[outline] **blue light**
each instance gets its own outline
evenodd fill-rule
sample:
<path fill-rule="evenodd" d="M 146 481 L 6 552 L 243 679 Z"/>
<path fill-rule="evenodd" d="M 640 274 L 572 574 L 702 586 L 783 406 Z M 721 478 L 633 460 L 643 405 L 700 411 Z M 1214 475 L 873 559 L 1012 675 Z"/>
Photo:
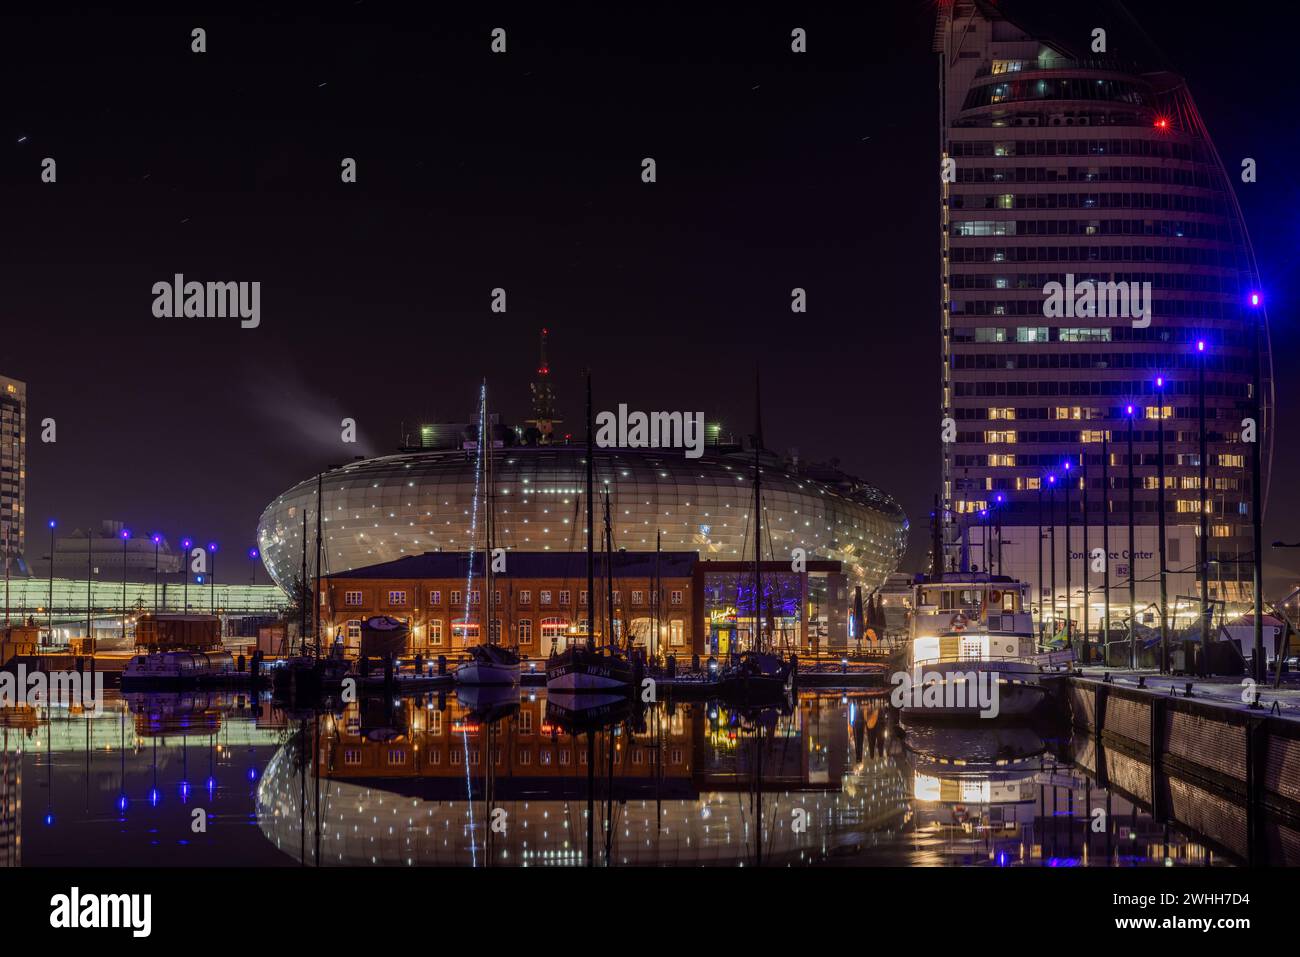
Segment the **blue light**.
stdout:
<path fill-rule="evenodd" d="M 122 812 L 126 811 L 129 805 L 129 801 L 126 795 L 123 794 L 118 797 L 117 806 L 118 810 Z"/>
<path fill-rule="evenodd" d="M 50 812 L 44 816 L 43 821 L 46 826 L 52 826 L 55 822 L 55 818 L 54 813 Z"/>
<path fill-rule="evenodd" d="M 48 528 L 54 529 L 57 523 L 53 518 L 48 521 Z"/>
<path fill-rule="evenodd" d="M 156 807 L 160 800 L 160 791 L 156 788 L 150 789 L 149 796 L 150 802 L 152 806 Z"/>
<path fill-rule="evenodd" d="M 249 558 L 256 560 L 259 556 L 259 551 L 255 548 L 251 548 L 248 553 Z"/>
<path fill-rule="evenodd" d="M 1249 302 L 1252 307 L 1259 307 L 1262 302 L 1262 297 L 1260 293 L 1254 290 L 1249 297 Z"/>

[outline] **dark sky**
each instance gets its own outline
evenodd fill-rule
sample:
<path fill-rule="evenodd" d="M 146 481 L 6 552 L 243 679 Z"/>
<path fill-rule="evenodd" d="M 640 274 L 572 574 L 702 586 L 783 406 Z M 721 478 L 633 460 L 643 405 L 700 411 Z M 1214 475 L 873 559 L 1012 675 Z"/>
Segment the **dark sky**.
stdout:
<path fill-rule="evenodd" d="M 841 464 L 896 496 L 914 521 L 912 560 L 924 554 L 926 517 L 938 470 L 936 79 L 932 2 L 884 0 L 842 13 L 631 7 L 628 12 L 447 14 L 412 22 L 410 5 L 353 4 L 308 19 L 261 8 L 256 16 L 7 18 L 0 29 L 0 68 L 6 77 L 0 151 L 3 236 L 0 371 L 29 382 L 28 535 L 35 556 L 49 515 L 68 528 L 107 518 L 247 549 L 261 510 L 277 493 L 326 464 L 395 447 L 402 421 L 466 418 L 482 376 L 507 419 L 525 418 L 539 326 L 551 328 L 551 363 L 561 411 L 580 419 L 581 369 L 594 368 L 597 406 L 694 409 L 748 432 L 755 364 L 763 369 L 766 444 Z M 1251 13 L 1200 14 L 1186 3 L 1136 1 L 1129 6 L 1185 74 L 1230 170 L 1246 155 L 1259 160 L 1259 184 L 1239 188 L 1265 276 L 1279 366 L 1281 422 L 1266 539 L 1300 539 L 1293 383 L 1299 182 L 1292 25 Z M 243 331 L 235 319 L 157 319 L 150 287 L 180 271 L 189 279 L 262 282 L 262 327 Z M 344 415 L 359 422 L 359 447 L 338 441 Z M 791 287 L 808 289 L 808 315 L 789 313 Z M 789 52 L 791 27 L 808 29 L 809 53 Z M 57 159 L 58 184 L 39 183 L 42 157 Z M 58 444 L 39 442 L 39 420 L 57 419 Z M 357 158 L 358 184 L 340 183 L 342 157 Z M 508 53 L 489 53 L 489 31 L 507 29 Z M 507 289 L 508 313 L 489 312 L 490 290 Z M 192 27 L 207 29 L 208 53 L 190 53 Z M 657 160 L 658 183 L 641 183 L 640 160 Z"/>

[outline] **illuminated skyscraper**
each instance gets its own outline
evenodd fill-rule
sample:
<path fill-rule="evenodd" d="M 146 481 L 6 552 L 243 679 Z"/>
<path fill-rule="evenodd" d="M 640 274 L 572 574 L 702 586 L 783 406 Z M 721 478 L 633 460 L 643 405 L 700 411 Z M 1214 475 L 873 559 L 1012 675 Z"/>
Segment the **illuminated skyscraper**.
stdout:
<path fill-rule="evenodd" d="M 0 375 L 0 557 L 9 562 L 11 575 L 24 568 L 25 534 L 25 488 L 26 388 L 25 383 Z"/>
<path fill-rule="evenodd" d="M 1270 362 L 1264 314 L 1249 301 L 1259 288 L 1255 261 L 1230 176 L 1206 131 L 1186 85 L 1119 5 L 941 0 L 934 34 L 940 73 L 942 336 L 942 415 L 950 427 L 942 447 L 946 561 L 958 561 L 956 542 L 984 539 L 983 523 L 1003 525 L 1005 570 L 1032 581 L 1038 577 L 1037 549 L 1048 545 L 1049 514 L 1039 544 L 1039 491 L 1048 472 L 1059 476 L 1054 495 L 1058 566 L 1065 561 L 1065 486 L 1069 484 L 1073 594 L 1066 597 L 1063 569 L 1058 567 L 1056 602 L 1078 622 L 1082 611 L 1082 493 L 1088 496 L 1089 551 L 1102 545 L 1102 523 L 1109 520 L 1112 585 L 1137 574 L 1139 615 L 1150 624 L 1158 577 L 1158 423 L 1162 421 L 1169 570 L 1183 577 L 1170 587 L 1170 609 L 1196 572 L 1200 492 L 1199 367 L 1205 372 L 1210 597 L 1241 601 L 1251 595 L 1251 448 L 1243 438 L 1243 420 L 1252 415 L 1252 322 L 1263 327 L 1263 477 L 1268 475 L 1272 415 Z M 1128 556 L 1128 407 L 1133 406 L 1136 555 Z M 1102 438 L 1108 439 L 1109 488 L 1103 488 Z M 1090 595 L 1092 627 L 1097 627 L 1102 596 Z M 997 564 L 997 546 L 970 561 Z M 1129 603 L 1117 588 L 1112 607 Z"/>

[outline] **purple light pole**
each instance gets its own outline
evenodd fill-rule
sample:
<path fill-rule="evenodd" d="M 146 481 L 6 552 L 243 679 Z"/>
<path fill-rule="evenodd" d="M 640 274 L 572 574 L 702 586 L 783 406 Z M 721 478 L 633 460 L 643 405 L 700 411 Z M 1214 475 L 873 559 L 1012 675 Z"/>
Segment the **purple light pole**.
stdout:
<path fill-rule="evenodd" d="M 1263 320 L 1261 293 L 1255 291 L 1250 294 L 1249 301 L 1252 311 L 1252 416 L 1256 427 L 1255 441 L 1251 443 L 1252 492 L 1253 572 L 1254 613 L 1253 668 L 1258 683 L 1263 683 L 1267 675 L 1267 660 L 1263 645 L 1262 616 L 1263 612 L 1262 591 L 1262 490 L 1263 479 L 1261 443 L 1263 438 L 1260 330 Z M 1279 662 L 1278 681 L 1281 672 Z M 1277 657 L 1282 657 L 1280 648 Z"/>
<path fill-rule="evenodd" d="M 187 537 L 181 541 L 182 551 L 182 568 L 184 576 L 183 605 L 182 614 L 188 614 L 188 594 L 189 572 L 189 554 L 193 544 L 193 540 Z"/>
<path fill-rule="evenodd" d="M 1067 647 L 1073 649 L 1072 614 L 1072 596 L 1071 571 L 1072 565 L 1070 553 L 1071 544 L 1070 486 L 1073 480 L 1071 469 L 1071 463 L 1068 459 L 1063 463 L 1064 477 L 1063 485 L 1064 493 L 1065 533 L 1065 570 L 1066 606 L 1066 633 Z"/>
<path fill-rule="evenodd" d="M 55 542 L 55 531 L 57 524 L 55 519 L 49 519 L 48 524 L 50 531 L 50 556 L 48 609 L 47 644 L 53 645 L 53 629 L 52 620 L 53 598 L 54 562 Z"/>
<path fill-rule="evenodd" d="M 1128 561 L 1130 610 L 1129 623 L 1130 669 L 1136 669 L 1138 661 L 1136 638 L 1136 567 L 1134 499 L 1134 425 L 1135 407 L 1131 403 L 1125 408 L 1128 419 L 1127 450 L 1128 467 L 1127 474 L 1128 496 Z"/>
<path fill-rule="evenodd" d="M 155 547 L 155 566 L 154 613 L 156 618 L 159 611 L 158 605 L 159 597 L 159 548 L 161 540 L 161 536 L 158 532 L 151 535 L 151 539 Z"/>
<path fill-rule="evenodd" d="M 210 585 L 210 614 L 215 614 L 215 555 L 218 549 L 217 542 L 208 542 L 209 569 L 208 569 Z"/>
<path fill-rule="evenodd" d="M 1055 498 L 1056 478 L 1055 474 L 1049 474 L 1048 478 L 1049 488 L 1049 538 L 1050 560 L 1051 601 L 1052 611 L 1052 638 L 1055 638 L 1055 629 L 1057 621 L 1056 594 L 1055 518 L 1054 502 Z"/>
<path fill-rule="evenodd" d="M 1206 517 L 1208 449 L 1206 419 L 1205 369 L 1206 365 L 1205 340 L 1201 339 L 1196 342 L 1196 351 L 1199 359 L 1198 366 L 1199 486 L 1199 565 L 1201 608 L 1201 658 L 1198 673 L 1203 676 L 1208 674 L 1208 659 L 1210 612 L 1208 593 L 1208 566 L 1209 562 L 1208 541 L 1208 521 Z"/>
<path fill-rule="evenodd" d="M 1165 417 L 1164 376 L 1158 376 L 1156 380 L 1156 391 L 1159 407 L 1157 438 L 1158 520 L 1158 544 L 1160 595 L 1161 673 L 1168 673 L 1170 669 L 1169 655 L 1167 600 L 1167 538 L 1166 525 L 1164 425 Z"/>
<path fill-rule="evenodd" d="M 130 529 L 124 528 L 120 532 L 123 548 L 122 587 L 122 636 L 124 645 L 127 632 L 127 595 L 126 590 L 127 568 L 127 545 L 131 536 Z"/>

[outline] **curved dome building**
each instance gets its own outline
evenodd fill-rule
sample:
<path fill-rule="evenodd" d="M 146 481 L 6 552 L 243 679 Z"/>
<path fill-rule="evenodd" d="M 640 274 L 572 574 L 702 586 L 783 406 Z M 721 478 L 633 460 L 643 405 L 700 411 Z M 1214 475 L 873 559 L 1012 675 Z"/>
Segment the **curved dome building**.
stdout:
<path fill-rule="evenodd" d="M 325 572 L 331 574 L 432 551 L 464 551 L 481 543 L 483 488 L 474 443 L 460 442 L 460 447 L 410 450 L 350 463 L 322 475 Z M 595 454 L 595 486 L 610 489 L 615 548 L 653 551 L 660 531 L 664 550 L 698 551 L 703 559 L 744 560 L 753 556 L 751 524 L 753 451 L 714 444 L 698 459 L 686 459 L 680 450 L 600 449 Z M 808 557 L 842 561 L 849 584 L 875 588 L 897 567 L 905 548 L 908 523 L 900 506 L 883 491 L 837 470 L 791 462 L 763 452 L 764 559 L 783 559 L 795 546 L 806 548 Z M 585 546 L 585 447 L 577 444 L 512 445 L 508 440 L 494 454 L 497 545 L 508 549 L 581 551 Z M 261 514 L 257 535 L 262 558 L 273 580 L 285 587 L 294 579 L 302 562 L 303 509 L 307 510 L 309 562 L 315 545 L 317 479 L 314 475 L 279 495 Z M 498 439 L 513 439 L 514 432 L 498 427 Z M 597 501 L 595 513 L 600 531 L 603 502 Z"/>

